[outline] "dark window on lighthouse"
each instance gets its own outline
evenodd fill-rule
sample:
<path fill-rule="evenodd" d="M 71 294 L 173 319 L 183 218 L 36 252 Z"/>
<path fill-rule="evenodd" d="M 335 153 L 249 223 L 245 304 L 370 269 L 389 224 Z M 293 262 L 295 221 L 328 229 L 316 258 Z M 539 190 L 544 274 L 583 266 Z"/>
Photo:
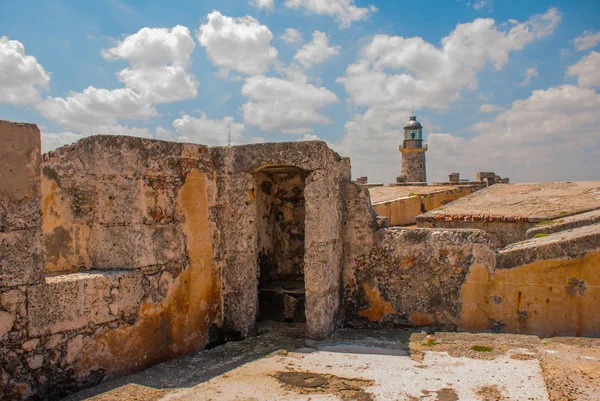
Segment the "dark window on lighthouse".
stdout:
<path fill-rule="evenodd" d="M 412 139 L 415 139 L 415 134 L 416 136 L 415 132 L 412 132 L 411 135 Z"/>

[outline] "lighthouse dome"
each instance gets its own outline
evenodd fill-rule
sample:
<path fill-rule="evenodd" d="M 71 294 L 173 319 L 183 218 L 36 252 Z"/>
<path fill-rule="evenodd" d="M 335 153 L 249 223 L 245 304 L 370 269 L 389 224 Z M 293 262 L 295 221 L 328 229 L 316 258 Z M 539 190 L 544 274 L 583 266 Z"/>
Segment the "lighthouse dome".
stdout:
<path fill-rule="evenodd" d="M 405 125 L 404 128 L 422 128 L 421 124 L 417 121 L 415 116 L 411 116 L 410 115 L 409 120 Z"/>

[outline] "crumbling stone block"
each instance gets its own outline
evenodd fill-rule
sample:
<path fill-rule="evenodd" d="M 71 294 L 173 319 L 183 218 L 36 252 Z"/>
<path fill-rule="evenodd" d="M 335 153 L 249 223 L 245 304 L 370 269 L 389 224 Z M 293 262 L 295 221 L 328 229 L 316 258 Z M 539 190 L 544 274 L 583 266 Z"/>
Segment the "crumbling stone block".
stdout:
<path fill-rule="evenodd" d="M 45 284 L 30 287 L 28 291 L 29 304 L 28 308 L 30 336 L 37 336 L 62 332 L 82 328 L 91 323 L 96 324 L 105 323 L 119 319 L 135 317 L 144 294 L 141 274 L 137 272 L 95 272 L 78 273 L 51 277 L 47 277 Z"/>
<path fill-rule="evenodd" d="M 40 148 L 40 134 L 37 126 L 30 124 L 13 123 L 6 121 L 0 121 L 0 136 L 2 143 L 0 150 L 0 287 L 40 282 L 44 264 L 44 249 L 42 245 L 41 226 L 41 213 L 39 171 L 41 161 Z"/>

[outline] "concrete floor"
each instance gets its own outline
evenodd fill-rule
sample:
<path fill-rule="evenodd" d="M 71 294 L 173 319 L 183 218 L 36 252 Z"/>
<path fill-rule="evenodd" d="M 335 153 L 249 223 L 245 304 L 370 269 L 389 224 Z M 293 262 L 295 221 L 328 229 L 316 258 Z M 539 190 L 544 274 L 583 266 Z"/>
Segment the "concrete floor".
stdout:
<path fill-rule="evenodd" d="M 325 341 L 302 340 L 303 334 L 300 327 L 269 327 L 258 337 L 225 345 L 153 367 L 142 372 L 76 394 L 66 399 L 103 401 L 124 400 L 201 400 L 224 401 L 235 400 L 254 401 L 273 400 L 334 401 L 368 401 L 415 400 L 436 401 L 475 400 L 484 401 L 509 400 L 553 401 L 562 400 L 600 400 L 600 339 L 555 339 L 543 341 L 534 336 L 492 334 L 438 333 L 427 339 L 425 334 L 405 330 L 383 331 L 341 330 Z"/>

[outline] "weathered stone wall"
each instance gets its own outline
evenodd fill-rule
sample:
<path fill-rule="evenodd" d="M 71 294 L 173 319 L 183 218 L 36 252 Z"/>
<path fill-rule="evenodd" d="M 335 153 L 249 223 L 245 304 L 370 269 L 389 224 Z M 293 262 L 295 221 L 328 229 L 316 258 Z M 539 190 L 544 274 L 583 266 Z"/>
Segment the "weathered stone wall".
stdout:
<path fill-rule="evenodd" d="M 379 203 L 373 205 L 375 212 L 381 216 L 388 218 L 390 226 L 400 226 L 414 224 L 416 223 L 416 216 L 444 205 L 469 194 L 473 192 L 471 188 L 465 187 L 458 187 L 454 188 L 450 187 L 447 191 L 419 194 Z"/>
<path fill-rule="evenodd" d="M 40 151 L 40 131 L 35 125 L 12 123 L 0 120 L 0 134 L 3 142 L 0 148 L 0 398 L 4 399 L 19 398 L 32 395 L 33 382 L 47 379 L 39 371 L 44 357 L 35 340 L 30 339 L 28 335 L 28 289 L 43 281 L 44 259 L 39 168 L 41 160 Z M 36 376 L 21 373 L 37 370 Z"/>
<path fill-rule="evenodd" d="M 357 291 L 355 295 L 346 299 L 346 322 L 354 327 L 409 326 L 420 326 L 433 325 L 447 329 L 455 329 L 459 322 L 461 307 L 461 286 L 471 266 L 478 263 L 491 264 L 495 263 L 495 253 L 493 245 L 486 234 L 478 230 L 442 230 L 387 228 L 376 232 L 373 247 L 367 252 L 356 259 L 357 267 L 354 273 L 354 281 Z"/>
<path fill-rule="evenodd" d="M 480 230 L 427 229 L 390 228 L 376 231 L 367 241 L 373 244 L 368 252 L 352 255 L 355 263 L 347 262 L 345 275 L 346 297 L 345 301 L 346 323 L 352 327 L 412 326 L 428 326 L 437 329 L 518 333 L 545 336 L 567 335 L 600 337 L 600 313 L 597 307 L 600 297 L 600 283 L 597 275 L 600 264 L 600 224 L 592 224 L 543 237 L 519 242 L 497 251 L 490 237 Z"/>
<path fill-rule="evenodd" d="M 402 164 L 401 168 L 402 176 L 406 177 L 405 182 L 413 183 L 420 182 L 426 182 L 426 169 L 425 154 L 426 148 L 401 148 L 402 156 Z"/>
<path fill-rule="evenodd" d="M 20 154 L 12 150 L 8 166 L 28 166 L 30 178 L 18 187 L 21 192 L 27 183 L 34 199 L 3 210 L 2 221 L 16 221 L 27 215 L 27 229 L 37 233 L 40 245 L 23 247 L 20 257 L 3 242 L 0 252 L 12 252 L 15 257 L 6 259 L 7 269 L 19 272 L 18 277 L 38 277 L 19 282 L 5 281 L 1 290 L 3 308 L 15 317 L 13 324 L 0 334 L 2 358 L 0 380 L 2 397 L 25 398 L 34 394 L 55 398 L 81 387 L 95 384 L 108 377 L 130 372 L 200 349 L 213 340 L 218 340 L 222 319 L 220 285 L 221 266 L 217 257 L 218 232 L 214 210 L 216 189 L 210 150 L 204 146 L 176 144 L 125 137 L 98 137 L 88 138 L 45 157 L 40 174 L 39 132 L 36 127 L 9 124 L 0 128 L 3 140 L 17 129 L 16 143 L 27 148 L 27 162 L 15 158 Z M 42 228 L 48 256 L 44 267 Z M 30 148 L 24 138 L 36 138 L 38 144 Z M 43 200 L 40 208 L 40 175 Z M 35 270 L 28 260 L 36 259 Z M 2 201 L 12 199 L 3 193 Z M 28 270 L 36 272 L 34 276 L 27 275 Z M 12 286 L 4 291 L 5 283 Z M 1 177 L 2 186 L 8 182 Z"/>
<path fill-rule="evenodd" d="M 500 251 L 495 269 L 491 269 L 481 264 L 472 266 L 461 291 L 462 307 L 459 329 L 471 331 L 492 331 L 531 334 L 543 336 L 600 336 L 600 281 L 598 272 L 600 268 L 600 223 L 514 244 Z"/>

